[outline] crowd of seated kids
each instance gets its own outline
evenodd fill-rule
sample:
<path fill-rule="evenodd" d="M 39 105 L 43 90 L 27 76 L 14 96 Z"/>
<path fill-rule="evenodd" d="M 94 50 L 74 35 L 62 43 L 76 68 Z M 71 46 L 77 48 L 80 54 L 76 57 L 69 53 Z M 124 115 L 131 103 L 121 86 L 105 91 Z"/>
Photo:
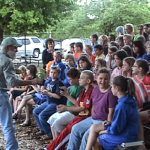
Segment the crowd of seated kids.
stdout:
<path fill-rule="evenodd" d="M 18 87 L 11 88 L 9 92 L 10 96 L 10 103 L 12 104 L 13 112 L 13 119 L 17 119 L 20 115 L 22 109 L 25 107 L 26 120 L 21 125 L 24 127 L 31 125 L 31 114 L 34 118 L 38 129 L 37 135 L 46 136 L 50 141 L 46 148 L 48 150 L 97 150 L 101 149 L 108 150 L 114 150 L 122 143 L 144 140 L 143 135 L 143 124 L 150 123 L 150 73 L 149 69 L 150 57 L 150 50 L 148 44 L 150 40 L 150 24 L 146 24 L 148 28 L 147 33 L 134 34 L 134 27 L 131 23 L 124 26 L 120 26 L 116 28 L 117 35 L 115 39 L 111 34 L 110 36 L 102 35 L 98 38 L 97 34 L 93 34 L 91 37 L 92 45 L 86 45 L 84 50 L 83 44 L 79 42 L 70 44 L 70 51 L 65 57 L 61 51 L 52 51 L 54 43 L 53 39 L 49 39 L 46 41 L 47 47 L 43 55 L 43 67 L 47 75 L 42 79 L 44 80 L 43 85 L 33 85 L 22 88 Z M 19 67 L 20 74 L 19 78 L 26 80 L 35 78 L 37 74 L 37 68 L 33 65 Z M 51 59 L 47 59 L 49 55 Z"/>

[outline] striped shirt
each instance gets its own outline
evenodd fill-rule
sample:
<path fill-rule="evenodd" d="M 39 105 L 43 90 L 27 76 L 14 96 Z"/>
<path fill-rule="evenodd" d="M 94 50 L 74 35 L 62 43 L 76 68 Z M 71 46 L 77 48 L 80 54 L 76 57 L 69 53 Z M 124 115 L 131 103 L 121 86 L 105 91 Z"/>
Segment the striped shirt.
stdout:
<path fill-rule="evenodd" d="M 135 76 L 131 79 L 133 79 L 135 86 L 136 96 L 139 108 L 142 108 L 143 107 L 143 103 L 147 102 L 148 100 L 148 94 L 147 90 L 142 81 L 141 81 Z"/>

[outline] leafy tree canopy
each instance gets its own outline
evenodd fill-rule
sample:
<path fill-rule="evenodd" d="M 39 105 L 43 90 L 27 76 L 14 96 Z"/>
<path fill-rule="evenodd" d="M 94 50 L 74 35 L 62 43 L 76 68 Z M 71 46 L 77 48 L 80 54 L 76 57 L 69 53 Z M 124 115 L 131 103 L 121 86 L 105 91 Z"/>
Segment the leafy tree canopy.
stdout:
<path fill-rule="evenodd" d="M 0 0 L 0 7 L 1 5 L 0 14 L 0 38 L 2 38 L 3 34 L 9 34 L 16 33 L 19 35 L 36 32 L 42 32 L 46 30 L 48 26 L 48 25 L 52 25 L 56 23 L 56 20 L 59 20 L 60 17 L 65 15 L 69 13 L 72 8 L 74 1 L 72 0 Z"/>
<path fill-rule="evenodd" d="M 135 25 L 135 26 L 141 24 L 148 22 L 149 22 L 150 10 L 150 6 L 147 0 L 142 0 L 144 1 L 138 0 L 123 0 L 125 1 L 119 0 L 100 0 L 102 1 L 96 0 L 92 0 L 89 4 L 85 4 L 82 6 L 77 6 L 75 10 L 71 12 L 73 13 L 72 14 L 64 18 L 54 26 L 52 28 L 50 25 L 50 32 L 51 30 L 53 36 L 58 38 L 63 39 L 71 37 L 88 37 L 92 34 L 95 33 L 99 33 L 107 34 L 115 31 L 116 26 L 124 25 L 127 23 L 131 23 Z"/>

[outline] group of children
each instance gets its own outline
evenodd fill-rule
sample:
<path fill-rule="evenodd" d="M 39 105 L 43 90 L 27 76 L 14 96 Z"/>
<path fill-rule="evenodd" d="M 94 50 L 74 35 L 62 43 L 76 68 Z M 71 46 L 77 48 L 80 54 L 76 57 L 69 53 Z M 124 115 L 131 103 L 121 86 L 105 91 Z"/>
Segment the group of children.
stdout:
<path fill-rule="evenodd" d="M 143 109 L 143 105 L 149 101 L 150 97 L 150 81 L 148 55 L 144 52 L 140 53 L 141 49 L 138 47 L 142 47 L 141 36 L 139 36 L 133 43 L 133 49 L 128 45 L 129 49 L 120 45 L 115 41 L 110 41 L 107 52 L 104 52 L 103 44 L 87 45 L 86 46 L 84 51 L 82 43 L 74 43 L 74 49 L 64 57 L 60 51 L 52 51 L 53 39 L 48 39 L 46 43 L 50 51 L 44 52 L 43 55 L 48 54 L 52 57 L 48 62 L 48 56 L 42 58 L 45 59 L 43 67 L 47 73 L 47 76 L 43 85 L 35 85 L 28 86 L 20 90 L 16 88 L 11 89 L 10 94 L 10 102 L 14 101 L 15 105 L 13 114 L 13 118 L 16 119 L 24 106 L 26 109 L 26 118 L 22 126 L 27 126 L 31 124 L 30 116 L 31 114 L 31 106 L 36 105 L 32 111 L 39 130 L 36 134 L 39 135 L 47 135 L 48 138 L 52 140 L 47 147 L 48 150 L 64 149 L 71 150 L 89 150 L 101 148 L 108 150 L 114 150 L 119 145 L 124 142 L 131 142 L 139 140 L 142 133 L 141 124 L 140 113 Z M 21 78 L 25 79 L 32 79 L 36 77 L 37 72 L 35 65 L 29 65 L 22 74 Z M 149 109 L 144 112 L 147 116 L 149 113 Z M 138 46 L 134 43 L 139 39 Z M 24 67 L 19 69 L 23 71 Z M 150 118 L 146 120 L 149 122 Z"/>

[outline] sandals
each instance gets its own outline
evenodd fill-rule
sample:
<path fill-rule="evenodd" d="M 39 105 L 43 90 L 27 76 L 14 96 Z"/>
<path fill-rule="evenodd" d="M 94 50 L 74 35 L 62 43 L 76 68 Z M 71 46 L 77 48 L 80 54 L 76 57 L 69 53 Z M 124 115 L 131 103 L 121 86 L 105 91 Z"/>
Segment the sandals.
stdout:
<path fill-rule="evenodd" d="M 12 116 L 13 119 L 17 120 L 18 118 L 18 114 L 17 113 L 13 113 Z"/>
<path fill-rule="evenodd" d="M 31 125 L 31 121 L 27 121 L 29 122 L 24 122 L 21 124 L 20 125 L 20 126 L 25 127 L 30 126 Z"/>
<path fill-rule="evenodd" d="M 36 135 L 39 136 L 45 135 L 46 134 L 42 131 L 38 131 L 40 132 L 36 132 Z"/>

